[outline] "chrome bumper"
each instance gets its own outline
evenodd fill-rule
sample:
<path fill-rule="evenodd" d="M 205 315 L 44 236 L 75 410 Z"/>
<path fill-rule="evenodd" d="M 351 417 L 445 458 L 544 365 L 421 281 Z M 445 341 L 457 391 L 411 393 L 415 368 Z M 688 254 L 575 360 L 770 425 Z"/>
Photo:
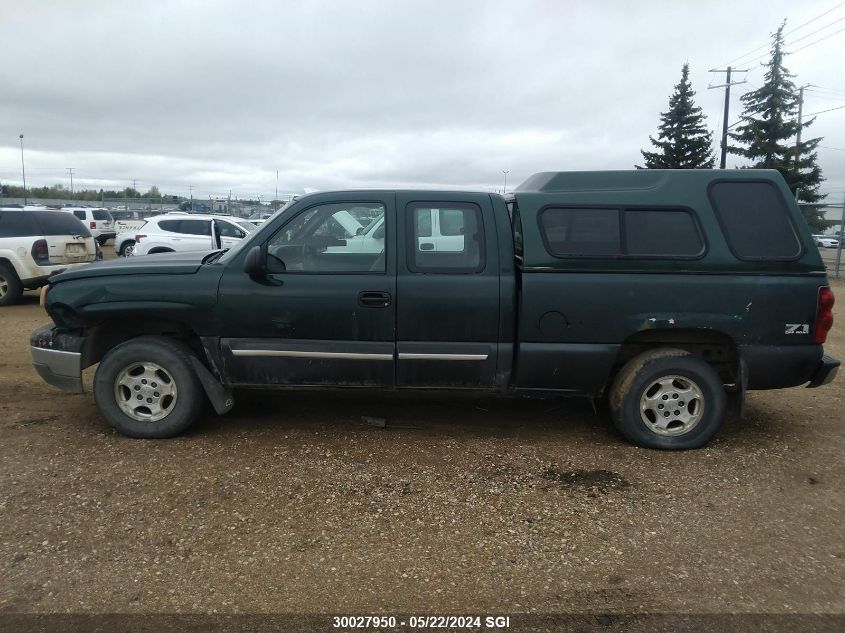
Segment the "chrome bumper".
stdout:
<path fill-rule="evenodd" d="M 65 391 L 79 393 L 83 391 L 82 378 L 82 351 L 72 351 L 72 349 L 81 349 L 82 337 L 72 337 L 60 335 L 56 336 L 51 325 L 35 330 L 31 339 L 31 351 L 33 366 L 45 382 Z M 65 349 L 56 349 L 60 347 L 71 347 L 71 350 Z"/>

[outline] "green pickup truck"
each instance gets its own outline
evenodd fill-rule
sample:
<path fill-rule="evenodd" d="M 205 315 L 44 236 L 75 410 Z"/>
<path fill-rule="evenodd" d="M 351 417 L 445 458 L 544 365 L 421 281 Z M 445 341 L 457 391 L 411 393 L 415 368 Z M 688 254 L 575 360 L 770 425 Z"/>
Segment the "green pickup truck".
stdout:
<path fill-rule="evenodd" d="M 745 390 L 824 385 L 833 379 L 840 362 L 824 354 L 822 345 L 832 324 L 833 295 L 810 232 L 782 177 L 772 170 L 643 170 L 611 172 L 549 172 L 533 175 L 508 196 L 462 191 L 347 191 L 310 194 L 285 207 L 232 250 L 137 257 L 94 264 L 54 276 L 41 298 L 54 323 L 32 333 L 33 365 L 46 382 L 68 391 L 82 391 L 81 370 L 98 363 L 93 390 L 101 414 L 120 432 L 133 437 L 169 437 L 186 430 L 209 401 L 220 415 L 233 407 L 233 388 L 447 390 L 541 397 L 607 397 L 613 421 L 627 440 L 642 446 L 670 449 L 697 448 L 715 436 L 725 416 L 727 393 L 735 394 L 741 405 Z"/>

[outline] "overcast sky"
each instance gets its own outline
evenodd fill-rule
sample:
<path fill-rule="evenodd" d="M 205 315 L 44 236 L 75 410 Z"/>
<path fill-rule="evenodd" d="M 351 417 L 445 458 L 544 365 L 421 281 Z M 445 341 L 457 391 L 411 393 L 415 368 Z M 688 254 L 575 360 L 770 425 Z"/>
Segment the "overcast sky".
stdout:
<path fill-rule="evenodd" d="M 76 187 L 126 187 L 136 178 L 141 191 L 156 183 L 164 192 L 200 196 L 273 196 L 278 169 L 280 194 L 314 189 L 433 186 L 501 189 L 505 169 L 509 187 L 542 170 L 630 169 L 639 161 L 686 60 L 690 63 L 693 85 L 713 131 L 721 133 L 723 90 L 707 90 L 708 83 L 723 83 L 723 76 L 706 72 L 763 45 L 784 17 L 789 31 L 830 11 L 786 38 L 793 49 L 812 44 L 786 58 L 797 83 L 822 86 L 806 93 L 805 114 L 845 105 L 845 31 L 845 3 L 829 0 L 577 2 L 405 1 L 288 2 L 67 0 L 0 0 L 0 181 L 21 184 L 19 134 L 24 134 L 28 186 L 69 183 L 66 167 L 74 167 Z M 807 136 L 825 136 L 819 160 L 835 203 L 845 192 L 845 108 L 819 115 Z M 740 68 L 752 68 L 746 85 L 734 87 L 731 122 L 740 114 L 739 94 L 761 83 L 763 72 L 755 59 L 765 48 L 736 62 Z M 729 155 L 728 166 L 742 163 Z"/>

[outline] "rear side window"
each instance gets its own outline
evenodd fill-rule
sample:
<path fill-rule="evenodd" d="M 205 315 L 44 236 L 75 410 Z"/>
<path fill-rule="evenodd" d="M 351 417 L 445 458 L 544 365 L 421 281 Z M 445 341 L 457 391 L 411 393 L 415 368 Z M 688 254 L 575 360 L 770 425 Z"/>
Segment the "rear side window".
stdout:
<path fill-rule="evenodd" d="M 181 220 L 180 232 L 184 234 L 207 236 L 211 236 L 210 221 L 206 220 L 196 220 L 193 219 L 189 220 Z"/>
<path fill-rule="evenodd" d="M 93 216 L 94 220 L 101 221 L 112 221 L 113 219 L 110 213 L 106 210 L 93 210 Z"/>
<path fill-rule="evenodd" d="M 75 210 L 72 212 L 74 216 L 76 216 L 79 220 L 84 221 L 86 220 L 86 212 L 83 210 Z"/>
<path fill-rule="evenodd" d="M 557 256 L 621 255 L 621 247 L 619 210 L 604 208 L 548 208 L 541 213 L 540 222 L 543 238 L 550 253 Z"/>
<path fill-rule="evenodd" d="M 181 220 L 164 220 L 157 223 L 161 230 L 169 232 L 173 232 L 180 233 Z"/>
<path fill-rule="evenodd" d="M 17 211 L 0 211 L 0 238 L 35 236 L 40 235 L 40 228 L 36 225 L 35 220 L 31 212 Z"/>
<path fill-rule="evenodd" d="M 731 251 L 739 259 L 793 260 L 801 254 L 801 245 L 790 217 L 789 210 L 778 189 L 769 182 L 732 181 L 712 183 L 709 192 L 711 200 Z"/>
<path fill-rule="evenodd" d="M 704 245 L 691 212 L 680 209 L 651 210 L 647 209 L 626 209 L 624 213 L 625 253 L 630 256 L 694 257 L 702 253 Z"/>
<path fill-rule="evenodd" d="M 34 212 L 35 220 L 41 228 L 41 234 L 46 236 L 57 235 L 81 235 L 85 237 L 90 237 L 91 235 L 89 231 L 83 223 L 77 218 L 74 215 L 59 211 L 38 211 Z"/>
<path fill-rule="evenodd" d="M 412 272 L 453 273 L 477 273 L 483 271 L 485 266 L 484 249 L 484 229 L 481 210 L 476 204 L 451 202 L 425 203 L 410 203 L 406 209 L 406 226 L 414 228 L 408 232 L 408 267 Z"/>

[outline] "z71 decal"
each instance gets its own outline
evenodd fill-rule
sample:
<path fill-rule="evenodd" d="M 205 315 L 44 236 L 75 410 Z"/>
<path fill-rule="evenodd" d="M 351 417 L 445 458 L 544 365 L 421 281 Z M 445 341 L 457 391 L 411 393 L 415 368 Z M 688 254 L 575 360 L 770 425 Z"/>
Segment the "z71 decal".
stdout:
<path fill-rule="evenodd" d="M 809 334 L 809 324 L 786 324 L 785 329 L 785 334 Z"/>

